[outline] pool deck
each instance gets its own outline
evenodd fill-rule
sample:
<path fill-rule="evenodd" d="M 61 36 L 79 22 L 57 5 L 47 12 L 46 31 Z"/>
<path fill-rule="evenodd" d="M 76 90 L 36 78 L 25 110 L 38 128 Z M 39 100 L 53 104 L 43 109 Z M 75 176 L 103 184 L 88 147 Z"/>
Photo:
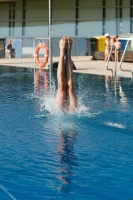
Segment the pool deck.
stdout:
<path fill-rule="evenodd" d="M 90 56 L 73 56 L 72 59 L 75 65 L 77 70 L 74 70 L 74 72 L 79 73 L 93 74 L 102 75 L 106 75 L 111 76 L 112 74 L 110 70 L 108 71 L 106 68 L 106 64 L 103 60 L 93 61 L 92 61 Z M 32 58 L 15 58 L 11 59 L 0 59 L 0 66 L 12 66 L 21 67 L 34 68 L 34 59 Z M 127 77 L 131 77 L 132 76 L 130 72 L 124 72 L 120 70 L 119 63 L 117 63 L 117 76 Z M 133 72 L 133 63 L 125 62 L 123 62 L 122 65 L 122 69 L 127 70 L 132 70 Z M 109 64 L 109 68 L 113 69 L 114 72 L 115 67 L 115 63 L 112 61 L 110 61 Z M 52 61 L 56 63 L 59 59 L 59 57 L 53 57 Z M 49 64 L 48 62 L 44 69 L 48 69 L 48 65 Z M 37 67 L 36 68 L 37 70 Z"/>

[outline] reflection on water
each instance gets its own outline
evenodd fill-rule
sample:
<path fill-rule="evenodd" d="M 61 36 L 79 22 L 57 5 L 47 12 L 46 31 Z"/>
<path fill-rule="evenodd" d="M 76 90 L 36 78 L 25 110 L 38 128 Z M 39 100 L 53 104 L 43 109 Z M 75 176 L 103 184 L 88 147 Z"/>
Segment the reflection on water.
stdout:
<path fill-rule="evenodd" d="M 53 121 L 52 126 L 57 126 L 56 124 L 57 122 L 58 126 L 57 131 L 58 129 L 57 135 L 59 135 L 59 140 L 58 144 L 59 144 L 57 153 L 58 161 L 59 161 L 58 174 L 56 177 L 62 183 L 57 186 L 58 191 L 66 193 L 66 190 L 68 193 L 68 189 L 71 183 L 72 178 L 73 168 L 74 168 L 79 165 L 75 162 L 74 149 L 74 143 L 76 139 L 76 132 L 74 123 L 70 114 L 70 119 L 68 114 L 67 118 L 66 116 L 65 118 L 63 112 L 61 116 L 62 117 L 55 116 L 53 117 L 57 117 L 56 122 Z M 40 70 L 36 70 L 35 75 L 34 82 L 35 84 L 36 98 L 38 98 L 38 102 L 39 104 L 44 106 L 43 109 L 45 110 L 50 102 L 51 98 L 47 103 L 46 99 L 47 99 L 49 95 L 48 86 L 48 77 L 47 72 L 43 69 L 38 69 Z M 71 123 L 68 121 L 71 120 Z M 47 90 L 47 94 L 46 92 Z M 65 123 L 64 121 L 65 119 Z"/>
<path fill-rule="evenodd" d="M 72 177 L 72 173 L 73 169 L 74 168 L 78 165 L 77 164 L 75 160 L 74 151 L 74 144 L 76 137 L 75 139 L 76 130 L 75 132 L 74 127 L 67 132 L 64 133 L 61 126 L 60 125 L 59 132 L 60 136 L 59 139 L 58 156 L 60 164 L 59 170 L 60 174 L 57 178 L 63 183 L 58 187 L 59 192 L 60 191 L 65 191 L 66 189 L 66 185 L 70 185 Z"/>
<path fill-rule="evenodd" d="M 45 69 L 37 69 L 34 74 L 34 83 L 35 97 L 37 100 L 38 109 L 44 110 L 46 106 L 45 105 L 43 102 L 44 102 L 44 100 L 48 95 L 48 77 L 47 73 Z"/>
<path fill-rule="evenodd" d="M 127 106 L 128 104 L 128 98 L 123 90 L 121 82 L 121 77 L 113 77 L 113 78 L 110 76 L 105 76 L 105 84 L 106 92 L 109 93 L 110 93 L 112 89 L 112 85 L 114 88 L 113 90 L 115 98 L 119 98 L 120 102 L 123 106 Z"/>
<path fill-rule="evenodd" d="M 36 90 L 39 90 L 43 88 L 46 90 L 48 87 L 48 76 L 45 70 L 43 69 L 40 69 L 36 70 L 34 79 L 35 87 Z"/>

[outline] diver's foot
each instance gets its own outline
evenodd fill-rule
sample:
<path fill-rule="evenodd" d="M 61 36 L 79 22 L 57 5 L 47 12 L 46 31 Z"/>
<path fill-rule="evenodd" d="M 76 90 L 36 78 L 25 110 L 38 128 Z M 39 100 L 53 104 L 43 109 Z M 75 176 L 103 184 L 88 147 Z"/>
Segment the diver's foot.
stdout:
<path fill-rule="evenodd" d="M 60 55 L 65 55 L 65 53 L 67 46 L 67 37 L 63 37 L 60 41 L 59 43 L 60 51 Z"/>
<path fill-rule="evenodd" d="M 69 38 L 67 38 L 67 44 L 68 42 L 67 47 L 67 51 L 70 52 L 71 52 L 72 44 L 72 40 Z"/>

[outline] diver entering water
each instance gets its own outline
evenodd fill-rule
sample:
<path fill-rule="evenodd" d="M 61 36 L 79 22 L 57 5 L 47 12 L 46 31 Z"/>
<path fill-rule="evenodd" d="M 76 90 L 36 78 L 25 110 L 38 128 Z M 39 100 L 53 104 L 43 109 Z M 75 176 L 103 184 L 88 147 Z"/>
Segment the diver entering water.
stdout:
<path fill-rule="evenodd" d="M 71 39 L 67 37 L 64 37 L 60 40 L 59 45 L 60 51 L 60 55 L 58 67 L 57 73 L 58 89 L 56 100 L 57 103 L 60 109 L 61 109 L 64 111 L 69 109 L 70 111 L 74 112 L 76 107 L 77 107 L 77 101 L 76 96 L 74 91 L 73 80 L 73 70 L 72 66 L 71 55 L 72 41 Z"/>

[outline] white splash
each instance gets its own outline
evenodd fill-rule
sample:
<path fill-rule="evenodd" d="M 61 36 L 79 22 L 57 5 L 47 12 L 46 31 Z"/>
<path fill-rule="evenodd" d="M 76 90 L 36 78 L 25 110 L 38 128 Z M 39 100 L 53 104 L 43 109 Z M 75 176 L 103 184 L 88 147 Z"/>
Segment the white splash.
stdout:
<path fill-rule="evenodd" d="M 72 115 L 78 117 L 84 116 L 85 117 L 96 117 L 94 116 L 99 115 L 99 112 L 95 113 L 92 112 L 89 106 L 90 105 L 85 105 L 83 99 L 86 99 L 86 91 L 78 92 L 77 97 L 78 102 L 77 103 L 77 109 L 76 107 L 75 112 L 67 111 L 68 112 L 63 112 L 58 106 L 56 102 L 56 98 L 57 90 L 54 79 L 53 81 L 52 79 L 51 87 L 46 90 L 43 89 L 38 91 L 35 91 L 33 96 L 37 101 L 39 105 L 40 109 L 39 107 L 40 112 L 43 112 L 41 113 L 42 115 L 44 111 L 45 115 L 47 113 L 49 113 L 49 115 L 58 116 L 58 117 L 61 116 L 68 114 L 66 115 Z M 45 110 L 46 112 L 45 114 Z"/>
<path fill-rule="evenodd" d="M 127 127 L 125 125 L 117 123 L 109 122 L 104 122 L 106 123 L 104 124 L 112 127 L 116 127 L 121 129 L 125 129 Z"/>

